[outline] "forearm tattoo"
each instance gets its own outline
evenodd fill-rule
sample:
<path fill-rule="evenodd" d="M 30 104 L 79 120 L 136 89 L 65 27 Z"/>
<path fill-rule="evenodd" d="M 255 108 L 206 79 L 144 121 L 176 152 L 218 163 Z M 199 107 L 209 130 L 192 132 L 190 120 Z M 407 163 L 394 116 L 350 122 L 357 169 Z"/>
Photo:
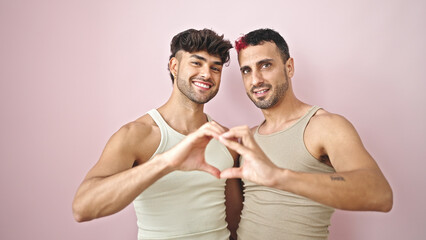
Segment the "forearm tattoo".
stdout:
<path fill-rule="evenodd" d="M 336 175 L 331 175 L 330 178 L 332 181 L 345 181 L 344 177 Z"/>

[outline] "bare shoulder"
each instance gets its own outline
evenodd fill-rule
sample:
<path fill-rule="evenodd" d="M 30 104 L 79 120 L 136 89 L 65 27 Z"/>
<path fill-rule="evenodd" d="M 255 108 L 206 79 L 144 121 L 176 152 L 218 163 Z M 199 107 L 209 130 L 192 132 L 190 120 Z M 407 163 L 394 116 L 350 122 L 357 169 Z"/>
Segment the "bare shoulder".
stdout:
<path fill-rule="evenodd" d="M 311 119 L 307 127 L 307 131 L 312 131 L 316 134 L 340 134 L 348 131 L 351 132 L 355 130 L 352 124 L 344 116 L 337 114 L 329 112 L 323 109 L 319 109 L 316 113 Z"/>
<path fill-rule="evenodd" d="M 323 160 L 326 164 L 330 159 L 334 166 L 337 163 L 333 163 L 333 159 L 329 158 L 330 152 L 340 148 L 342 150 L 348 146 L 353 149 L 357 148 L 357 149 L 361 148 L 362 144 L 358 134 L 352 124 L 344 117 L 338 114 L 331 113 L 325 110 L 321 109 L 316 112 L 316 113 L 310 120 L 305 130 L 304 137 L 304 141 L 307 148 L 312 155 L 319 160 Z"/>
<path fill-rule="evenodd" d="M 159 145 L 161 140 L 161 134 L 160 129 L 153 119 L 147 114 L 146 114 L 132 122 L 128 123 L 122 127 L 117 133 L 118 134 L 122 135 L 122 140 L 134 151 L 136 158 L 136 163 L 140 164 L 148 160 L 152 156 Z"/>
<path fill-rule="evenodd" d="M 306 128 L 304 137 L 305 143 L 309 151 L 318 159 L 324 156 L 327 156 L 336 171 L 349 171 L 362 168 L 378 168 L 374 160 L 364 146 L 360 137 L 352 123 L 344 117 L 340 115 L 331 113 L 324 110 L 320 110 L 312 117 L 310 122 Z"/>
<path fill-rule="evenodd" d="M 140 118 L 121 127 L 118 131 L 113 134 L 107 143 L 101 155 L 99 160 L 86 176 L 86 179 L 102 176 L 109 176 L 130 168 L 136 164 L 140 164 L 148 160 L 155 151 L 160 141 L 161 137 L 160 131 L 150 117 L 145 115 Z"/>
<path fill-rule="evenodd" d="M 108 142 L 101 156 L 100 160 L 104 162 L 110 159 L 121 159 L 131 163 L 132 165 L 137 164 L 141 164 L 149 159 L 155 151 L 158 146 L 161 139 L 161 134 L 159 128 L 148 114 L 124 125 L 116 132 L 112 136 Z"/>
<path fill-rule="evenodd" d="M 138 142 L 141 140 L 146 139 L 150 137 L 155 137 L 155 135 L 160 134 L 159 129 L 159 128 L 151 117 L 147 114 L 139 118 L 134 121 L 128 123 L 121 127 L 116 133 L 121 135 L 129 140 Z"/>

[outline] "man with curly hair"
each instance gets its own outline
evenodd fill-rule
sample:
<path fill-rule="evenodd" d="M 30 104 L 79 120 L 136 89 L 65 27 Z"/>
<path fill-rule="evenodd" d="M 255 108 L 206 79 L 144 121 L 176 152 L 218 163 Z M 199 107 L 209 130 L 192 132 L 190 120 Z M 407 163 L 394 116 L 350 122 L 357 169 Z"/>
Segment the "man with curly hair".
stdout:
<path fill-rule="evenodd" d="M 219 179 L 220 171 L 233 166 L 237 154 L 229 152 L 225 146 L 214 139 L 227 130 L 204 113 L 204 105 L 216 95 L 219 89 L 223 65 L 229 61 L 229 49 L 233 47 L 227 40 L 208 29 L 198 30 L 190 29 L 176 35 L 171 41 L 171 54 L 168 65 L 173 85 L 173 91 L 167 102 L 157 109 L 153 109 L 136 120 L 125 125 L 110 138 L 98 162 L 88 173 L 78 189 L 73 204 L 73 210 L 76 221 L 81 222 L 113 214 L 121 210 L 133 202 L 138 221 L 138 239 L 229 239 L 231 231 L 236 229 L 237 219 L 231 217 L 239 214 L 232 213 L 227 216 L 226 211 L 234 211 L 230 208 L 226 209 L 224 205 L 238 206 L 241 201 L 237 188 L 238 182 L 231 180 L 227 181 Z"/>

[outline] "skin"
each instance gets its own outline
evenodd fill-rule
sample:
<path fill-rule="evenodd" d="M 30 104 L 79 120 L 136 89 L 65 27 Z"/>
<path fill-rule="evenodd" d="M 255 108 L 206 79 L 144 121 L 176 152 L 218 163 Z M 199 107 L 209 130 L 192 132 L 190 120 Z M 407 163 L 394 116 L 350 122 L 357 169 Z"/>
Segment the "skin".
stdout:
<path fill-rule="evenodd" d="M 157 180 L 169 173 L 177 170 L 186 171 L 199 170 L 207 172 L 218 178 L 221 174 L 218 169 L 206 163 L 204 157 L 205 147 L 212 138 L 218 138 L 220 134 L 225 133 L 227 129 L 215 122 L 207 122 L 207 117 L 203 111 L 204 103 L 214 97 L 219 89 L 222 69 L 222 64 L 219 57 L 210 55 L 205 51 L 191 53 L 180 51 L 169 62 L 170 71 L 175 77 L 172 94 L 167 102 L 162 106 L 158 110 L 167 123 L 175 130 L 187 136 L 184 140 L 168 151 L 157 155 L 148 161 L 159 145 L 161 138 L 160 129 L 149 115 L 145 115 L 136 120 L 125 125 L 116 132 L 109 140 L 98 162 L 88 173 L 78 189 L 73 202 L 73 211 L 76 221 L 83 222 L 113 214 L 121 210 L 131 203 L 136 197 Z M 225 191 L 229 228 L 234 236 L 239 217 L 240 206 L 242 202 L 238 180 L 227 180 Z M 232 150 L 232 154 L 235 160 L 238 155 Z"/>
<path fill-rule="evenodd" d="M 220 141 L 229 148 L 238 152 L 245 160 L 239 168 L 232 168 L 225 170 L 220 174 L 221 178 L 241 178 L 262 185 L 298 194 L 334 208 L 348 210 L 390 211 L 393 204 L 393 198 L 391 188 L 375 161 L 365 148 L 357 132 L 350 122 L 342 116 L 320 109 L 311 119 L 305 131 L 304 140 L 307 149 L 318 161 L 333 167 L 337 173 L 303 173 L 277 167 L 258 146 L 253 137 L 253 131 L 257 128 L 250 129 L 246 126 L 235 127 L 220 136 Z M 296 98 L 292 90 L 291 79 L 294 74 L 294 61 L 291 57 L 284 63 L 275 44 L 271 42 L 266 42 L 260 45 L 247 47 L 239 52 L 239 59 L 244 85 L 248 95 L 257 104 L 264 103 L 275 97 L 279 98 L 275 103 L 262 110 L 265 120 L 259 129 L 259 134 L 269 134 L 286 129 L 291 126 L 307 112 L 312 107 Z M 283 93 L 279 93 L 278 86 L 289 83 L 288 89 Z"/>

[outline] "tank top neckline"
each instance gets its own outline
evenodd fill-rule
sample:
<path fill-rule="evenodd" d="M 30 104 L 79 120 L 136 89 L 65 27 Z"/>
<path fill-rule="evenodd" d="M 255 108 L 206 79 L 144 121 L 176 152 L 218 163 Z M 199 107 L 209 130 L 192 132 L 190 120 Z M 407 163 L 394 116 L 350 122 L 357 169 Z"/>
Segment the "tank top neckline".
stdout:
<path fill-rule="evenodd" d="M 266 120 L 265 120 L 256 128 L 255 135 L 261 137 L 268 137 L 276 135 L 281 133 L 286 132 L 298 125 L 299 123 L 313 112 L 314 112 L 321 108 L 319 107 L 314 105 L 301 117 L 293 124 L 289 127 L 279 131 L 268 134 L 260 134 L 259 132 L 259 128 L 264 124 Z"/>
<path fill-rule="evenodd" d="M 153 111 L 155 111 L 159 116 L 164 123 L 167 128 L 171 131 L 178 136 L 182 137 L 183 138 L 187 136 L 188 135 L 185 135 L 179 132 L 169 125 L 165 120 L 161 114 L 157 109 L 153 109 Z M 211 121 L 211 117 L 208 114 L 204 113 L 206 115 L 208 123 L 209 122 Z"/>

